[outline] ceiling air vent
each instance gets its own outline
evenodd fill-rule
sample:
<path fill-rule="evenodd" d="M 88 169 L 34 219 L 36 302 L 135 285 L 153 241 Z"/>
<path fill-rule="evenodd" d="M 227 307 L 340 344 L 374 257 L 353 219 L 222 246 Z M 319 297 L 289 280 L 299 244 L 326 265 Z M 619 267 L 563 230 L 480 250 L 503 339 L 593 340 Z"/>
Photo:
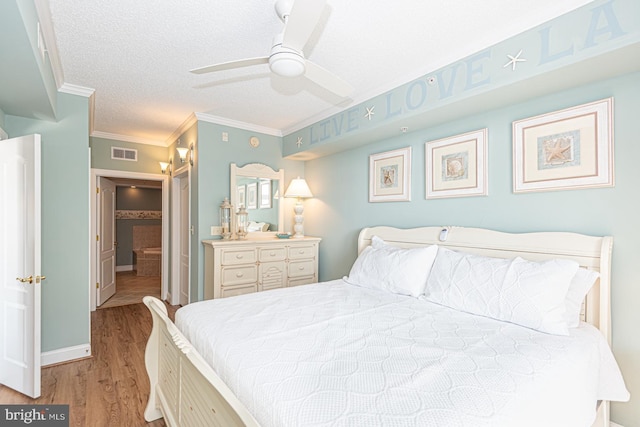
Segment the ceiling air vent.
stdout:
<path fill-rule="evenodd" d="M 137 149 L 128 149 L 117 147 L 111 147 L 111 159 L 123 160 L 132 161 L 137 161 Z"/>

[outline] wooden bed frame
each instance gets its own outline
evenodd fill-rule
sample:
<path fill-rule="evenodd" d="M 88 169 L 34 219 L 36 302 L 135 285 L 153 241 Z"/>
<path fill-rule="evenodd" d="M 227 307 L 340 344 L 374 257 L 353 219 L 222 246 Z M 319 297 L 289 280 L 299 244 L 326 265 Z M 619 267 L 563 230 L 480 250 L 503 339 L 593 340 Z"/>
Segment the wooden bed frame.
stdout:
<path fill-rule="evenodd" d="M 156 298 L 147 296 L 143 300 L 152 313 L 153 327 L 146 348 L 145 361 L 150 383 L 149 400 L 144 414 L 145 420 L 150 421 L 163 417 L 169 426 L 260 426 L 255 419 L 170 320 L 164 303 Z M 388 243 L 400 247 L 411 247 L 435 244 L 449 248 L 491 257 L 513 258 L 517 256 L 534 261 L 541 261 L 552 258 L 573 259 L 582 266 L 600 272 L 600 278 L 585 299 L 582 312 L 582 319 L 600 329 L 610 345 L 611 337 L 610 314 L 610 273 L 612 246 L 612 237 L 596 237 L 564 232 L 506 233 L 483 229 L 456 227 L 425 227 L 410 229 L 401 229 L 389 227 L 363 228 L 358 237 L 358 254 L 371 243 L 371 237 L 377 235 Z M 592 427 L 609 427 L 609 402 L 600 402 L 596 421 Z"/>

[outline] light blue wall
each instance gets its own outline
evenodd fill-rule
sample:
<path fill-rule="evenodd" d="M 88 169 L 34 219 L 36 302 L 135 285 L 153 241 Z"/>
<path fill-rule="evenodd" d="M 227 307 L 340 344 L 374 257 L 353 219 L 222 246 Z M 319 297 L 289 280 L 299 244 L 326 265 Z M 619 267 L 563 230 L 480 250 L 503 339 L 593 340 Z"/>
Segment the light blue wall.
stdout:
<path fill-rule="evenodd" d="M 159 163 L 160 161 L 167 162 L 169 157 L 167 148 L 162 146 L 136 143 L 96 137 L 90 137 L 91 155 L 91 168 L 114 170 L 130 172 L 159 174 L 161 172 Z M 138 162 L 111 159 L 111 147 L 116 147 L 130 149 L 136 149 L 138 152 Z"/>
<path fill-rule="evenodd" d="M 38 30 L 39 20 L 34 1 L 30 0 L 17 0 L 17 5 L 20 11 L 21 17 L 26 29 L 26 34 L 29 39 L 34 58 L 36 62 L 39 74 L 50 103 L 53 107 L 55 114 L 56 106 L 56 100 L 58 89 L 50 63 L 49 55 L 44 55 L 44 59 L 40 54 L 38 35 Z"/>
<path fill-rule="evenodd" d="M 282 159 L 282 138 L 215 124 L 202 121 L 198 121 L 198 139 L 195 172 L 197 176 L 197 184 L 192 189 L 192 197 L 197 198 L 197 220 L 192 249 L 192 259 L 197 260 L 196 271 L 192 271 L 192 300 L 196 294 L 198 300 L 203 299 L 204 291 L 203 285 L 204 268 L 203 247 L 200 242 L 205 239 L 211 239 L 210 226 L 219 226 L 219 207 L 225 197 L 230 197 L 230 163 L 236 163 L 239 167 L 249 163 L 263 163 L 276 170 L 285 168 L 285 186 L 296 176 L 303 175 L 304 169 L 304 162 Z M 292 212 L 287 212 L 287 207 L 293 208 L 293 204 L 285 204 L 285 226 L 290 228 Z M 258 136 L 261 144 L 255 149 L 248 144 L 250 136 Z M 222 132 L 227 132 L 229 140 L 224 143 L 221 138 Z"/>
<path fill-rule="evenodd" d="M 78 345 L 90 343 L 89 304 L 89 175 L 90 171 L 89 156 L 89 103 L 88 98 L 59 93 L 57 97 L 58 122 L 44 121 L 7 115 L 5 119 L 5 129 L 10 137 L 39 133 L 42 137 L 42 189 L 42 273 L 48 277 L 42 284 L 42 352 Z"/>
<path fill-rule="evenodd" d="M 627 427 L 640 427 L 640 336 L 637 330 L 640 320 L 637 303 L 640 299 L 640 271 L 637 266 L 639 256 L 640 227 L 638 223 L 640 170 L 637 164 L 640 152 L 637 135 L 637 113 L 640 109 L 640 73 L 635 73 L 475 115 L 456 119 L 444 124 L 420 130 L 305 163 L 305 177 L 313 189 L 315 198 L 305 201 L 305 232 L 323 238 L 320 248 L 320 280 L 329 280 L 346 275 L 356 257 L 356 241 L 359 230 L 365 226 L 388 225 L 404 228 L 428 225 L 452 225 L 481 227 L 511 232 L 540 231 L 571 231 L 588 234 L 614 236 L 613 281 L 612 297 L 613 313 L 613 348 L 632 396 L 631 403 L 613 405 L 614 421 Z M 615 98 L 615 160 L 616 186 L 612 188 L 520 194 L 512 194 L 512 121 L 604 98 L 611 96 Z M 425 142 L 488 127 L 488 168 L 489 196 L 430 200 L 425 200 Z M 368 155 L 407 146 L 412 146 L 412 202 L 368 203 Z"/>

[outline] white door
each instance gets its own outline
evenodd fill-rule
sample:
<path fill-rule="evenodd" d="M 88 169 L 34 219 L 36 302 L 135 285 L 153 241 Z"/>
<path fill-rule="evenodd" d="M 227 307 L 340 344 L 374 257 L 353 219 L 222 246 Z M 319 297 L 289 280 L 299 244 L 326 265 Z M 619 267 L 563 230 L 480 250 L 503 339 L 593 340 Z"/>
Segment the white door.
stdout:
<path fill-rule="evenodd" d="M 0 331 L 2 347 L 0 353 L 0 383 L 31 397 L 40 397 L 41 339 L 41 282 L 44 278 L 41 274 L 41 255 L 40 224 L 41 216 L 40 193 L 41 189 L 40 166 L 40 135 L 32 135 L 23 137 L 0 141 Z"/>
<path fill-rule="evenodd" d="M 113 182 L 103 177 L 99 177 L 98 184 L 98 212 L 99 216 L 98 221 L 99 233 L 97 237 L 98 252 L 99 256 L 98 263 L 97 307 L 101 305 L 116 292 L 116 280 L 115 269 L 116 259 L 115 216 L 115 204 L 116 188 Z"/>
<path fill-rule="evenodd" d="M 189 263 L 190 255 L 190 223 L 189 178 L 186 176 L 181 178 L 180 183 L 180 305 L 187 305 L 189 302 L 189 293 L 190 285 L 189 281 L 190 273 Z"/>

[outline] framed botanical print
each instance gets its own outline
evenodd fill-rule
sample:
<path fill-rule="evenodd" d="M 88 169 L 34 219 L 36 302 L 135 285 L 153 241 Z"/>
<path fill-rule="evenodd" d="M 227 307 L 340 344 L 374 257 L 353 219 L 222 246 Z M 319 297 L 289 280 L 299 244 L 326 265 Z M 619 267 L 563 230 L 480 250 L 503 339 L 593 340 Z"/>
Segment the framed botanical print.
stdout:
<path fill-rule="evenodd" d="M 426 199 L 488 195 L 487 181 L 487 145 L 488 129 L 478 130 L 425 143 L 426 185 Z"/>
<path fill-rule="evenodd" d="M 517 121 L 513 122 L 513 193 L 575 189 L 614 186 L 613 141 L 613 97 L 594 102 Z"/>
<path fill-rule="evenodd" d="M 369 202 L 375 202 L 406 201 L 411 201 L 410 175 L 411 177 L 411 147 L 407 147 L 401 149 L 370 155 L 369 160 Z"/>

